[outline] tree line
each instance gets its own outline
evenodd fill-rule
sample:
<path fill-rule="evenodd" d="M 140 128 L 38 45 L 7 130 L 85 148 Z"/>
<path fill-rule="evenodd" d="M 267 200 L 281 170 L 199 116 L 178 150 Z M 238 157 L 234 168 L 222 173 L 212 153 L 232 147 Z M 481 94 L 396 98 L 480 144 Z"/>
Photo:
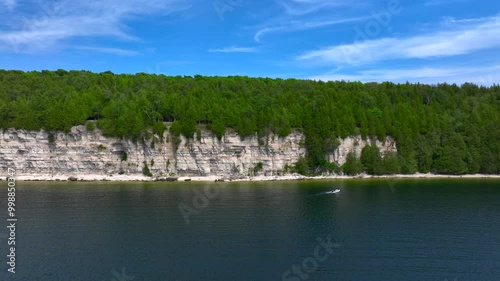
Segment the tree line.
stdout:
<path fill-rule="evenodd" d="M 32 130 L 67 131 L 73 126 L 94 120 L 107 136 L 140 140 L 148 137 L 151 130 L 160 136 L 168 129 L 164 122 L 172 122 L 170 133 L 174 138 L 183 135 L 189 138 L 196 138 L 198 124 L 203 124 L 220 138 L 230 128 L 245 137 L 253 134 L 286 136 L 293 130 L 303 131 L 306 136 L 307 157 L 295 166 L 303 173 L 315 173 L 340 170 L 334 163 L 328 163 L 326 156 L 337 148 L 339 138 L 355 135 L 382 140 L 391 135 L 396 141 L 398 154 L 381 157 L 375 146 L 367 146 L 360 155 L 350 155 L 344 169 L 346 173 L 354 174 L 363 171 L 372 174 L 431 172 L 442 174 L 456 174 L 473 173 L 500 174 L 500 85 L 486 87 L 467 83 L 462 85 L 448 84 L 429 85 L 421 84 L 368 83 L 339 81 L 331 82 L 291 79 L 252 78 L 239 76 L 224 77 L 186 76 L 167 76 L 141 73 L 117 75 L 111 72 L 94 73 L 86 71 L 33 71 L 29 72 L 0 70 L 0 127 Z"/>

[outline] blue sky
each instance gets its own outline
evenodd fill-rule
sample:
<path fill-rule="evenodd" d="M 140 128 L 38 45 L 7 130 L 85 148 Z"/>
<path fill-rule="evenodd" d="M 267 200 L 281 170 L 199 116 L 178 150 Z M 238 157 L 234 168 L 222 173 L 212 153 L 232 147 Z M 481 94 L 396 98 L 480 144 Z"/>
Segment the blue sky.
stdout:
<path fill-rule="evenodd" d="M 84 1 L 62 0 L 0 0 L 0 69 L 38 70 L 48 69 L 87 70 L 98 72 L 110 70 L 116 73 L 134 73 L 141 72 L 171 75 L 245 75 L 255 77 L 271 77 L 372 82 L 379 81 L 437 83 L 443 82 L 454 83 L 473 82 L 486 85 L 500 82 L 500 2 L 481 0 L 361 0 L 357 1 L 337 0 L 154 0 L 147 1 L 131 0 L 88 0 Z"/>

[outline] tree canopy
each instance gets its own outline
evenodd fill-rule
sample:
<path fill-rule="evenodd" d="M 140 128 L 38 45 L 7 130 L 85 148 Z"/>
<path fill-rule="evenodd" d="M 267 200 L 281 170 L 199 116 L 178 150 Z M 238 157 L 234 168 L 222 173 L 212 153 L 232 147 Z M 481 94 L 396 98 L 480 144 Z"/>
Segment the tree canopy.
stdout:
<path fill-rule="evenodd" d="M 29 72 L 0 70 L 0 127 L 34 130 L 69 131 L 72 126 L 95 120 L 106 135 L 124 138 L 141 139 L 149 129 L 159 134 L 166 130 L 164 122 L 173 122 L 170 129 L 173 135 L 194 138 L 198 124 L 204 124 L 220 138 L 229 127 L 245 137 L 256 133 L 263 136 L 273 133 L 285 137 L 293 129 L 302 131 L 306 134 L 307 161 L 310 171 L 317 171 L 329 166 L 326 155 L 336 149 L 338 137 L 344 138 L 350 135 L 383 139 L 389 135 L 397 141 L 398 155 L 390 155 L 390 160 L 381 164 L 375 150 L 368 148 L 360 155 L 364 170 L 370 173 L 393 173 L 399 171 L 404 173 L 427 172 L 450 174 L 476 173 L 495 174 L 500 173 L 500 85 L 486 87 L 467 83 L 460 86 L 447 84 L 440 85 L 344 82 L 318 82 L 309 80 L 257 78 L 242 77 L 166 76 L 141 73 L 116 75 L 111 72 L 93 73 L 86 71 L 35 71 Z M 359 164 L 351 158 L 351 172 L 359 169 Z"/>

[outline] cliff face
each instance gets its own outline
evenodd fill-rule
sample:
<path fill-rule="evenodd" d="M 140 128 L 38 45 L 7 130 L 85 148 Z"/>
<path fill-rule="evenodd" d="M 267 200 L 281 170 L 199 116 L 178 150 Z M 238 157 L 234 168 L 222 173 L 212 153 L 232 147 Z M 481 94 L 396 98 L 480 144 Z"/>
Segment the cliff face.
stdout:
<path fill-rule="evenodd" d="M 271 136 L 259 139 L 256 135 L 242 139 L 237 133 L 226 133 L 220 141 L 211 132 L 202 132 L 200 141 L 188 140 L 184 137 L 178 148 L 175 159 L 176 163 L 176 169 L 179 175 L 198 175 L 202 176 L 211 175 L 216 175 L 245 176 L 252 175 L 258 163 L 262 162 L 262 173 L 270 175 L 284 172 L 285 165 L 292 165 L 301 157 L 305 156 L 306 150 L 303 144 L 305 138 L 303 134 L 293 133 L 283 139 L 276 136 Z"/>
<path fill-rule="evenodd" d="M 45 175 L 70 174 L 101 174 L 105 175 L 116 174 L 132 174 L 141 173 L 146 160 L 152 171 L 157 172 L 165 171 L 166 161 L 174 158 L 173 151 L 169 143 L 157 143 L 154 150 L 149 144 L 134 143 L 130 140 L 124 140 L 104 137 L 99 130 L 88 132 L 84 126 L 75 126 L 70 133 L 57 133 L 51 134 L 44 131 L 35 132 L 31 131 L 9 129 L 0 133 L 0 162 L 2 167 L 15 167 L 18 174 L 40 174 Z"/>
<path fill-rule="evenodd" d="M 242 140 L 238 134 L 227 132 L 220 141 L 210 132 L 202 131 L 200 140 L 182 138 L 175 152 L 171 137 L 166 134 L 161 138 L 157 137 L 145 142 L 138 142 L 102 136 L 101 130 L 87 131 L 85 126 L 75 126 L 70 133 L 57 132 L 53 134 L 43 131 L 31 131 L 11 129 L 0 131 L 0 167 L 4 170 L 15 167 L 18 175 L 42 175 L 46 176 L 67 175 L 142 175 L 146 164 L 154 176 L 207 176 L 238 177 L 252 175 L 261 161 L 263 167 L 258 173 L 268 175 L 284 174 L 285 165 L 292 165 L 301 157 L 305 156 L 306 150 L 303 145 L 306 137 L 301 133 L 295 132 L 284 138 L 271 135 L 266 138 L 249 137 Z M 340 145 L 334 154 L 328 156 L 330 160 L 343 164 L 348 152 L 355 150 L 359 153 L 370 140 L 363 140 L 359 137 L 350 137 L 340 141 Z M 394 141 L 388 137 L 384 143 L 376 142 L 382 152 L 397 150 Z"/>

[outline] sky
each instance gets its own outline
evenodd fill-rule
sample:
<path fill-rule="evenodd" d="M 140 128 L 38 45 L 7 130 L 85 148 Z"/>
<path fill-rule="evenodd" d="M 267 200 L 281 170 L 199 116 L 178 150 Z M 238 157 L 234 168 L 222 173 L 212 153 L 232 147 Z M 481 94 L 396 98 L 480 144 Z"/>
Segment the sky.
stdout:
<path fill-rule="evenodd" d="M 0 69 L 33 70 L 87 70 L 95 72 L 111 71 L 115 73 L 151 73 L 169 75 L 196 75 L 221 76 L 238 75 L 260 77 L 377 82 L 389 81 L 397 83 L 462 83 L 471 82 L 483 85 L 499 84 L 500 80 L 500 1 L 486 0 L 362 0 L 355 1 L 339 0 L 132 0 L 0 0 Z"/>

